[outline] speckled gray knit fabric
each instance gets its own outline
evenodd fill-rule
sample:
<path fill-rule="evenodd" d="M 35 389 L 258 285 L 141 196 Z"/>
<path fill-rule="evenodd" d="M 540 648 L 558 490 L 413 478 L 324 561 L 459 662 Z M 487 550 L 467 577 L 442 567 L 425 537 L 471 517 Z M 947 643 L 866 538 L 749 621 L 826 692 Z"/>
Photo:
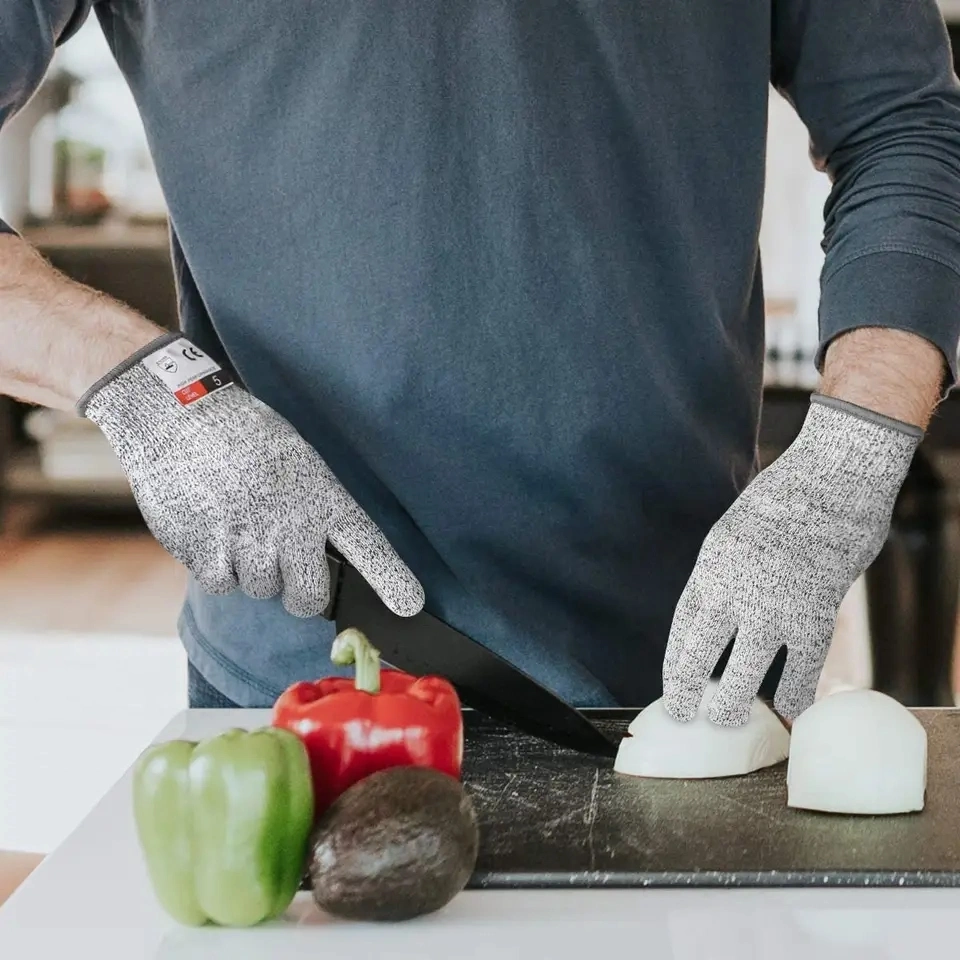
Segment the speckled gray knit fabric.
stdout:
<path fill-rule="evenodd" d="M 665 707 L 677 720 L 688 721 L 695 715 L 706 683 L 729 640 L 736 635 L 734 648 L 709 711 L 713 721 L 726 726 L 746 723 L 751 703 L 777 651 L 786 644 L 788 656 L 775 699 L 777 711 L 792 720 L 813 702 L 816 686 L 825 661 L 840 603 L 852 584 L 878 554 L 887 536 L 894 503 L 923 432 L 834 399 L 814 397 L 798 439 L 772 464 L 757 476 L 708 534 L 676 610 L 663 665 Z"/>
<path fill-rule="evenodd" d="M 326 464 L 287 421 L 235 383 L 185 407 L 139 362 L 120 368 L 83 401 L 82 413 L 100 426 L 118 456 L 148 526 L 159 542 L 189 569 L 206 592 L 223 595 L 238 588 L 255 599 L 280 595 L 288 612 L 303 617 L 319 614 L 328 603 L 329 587 L 324 545 L 329 540 L 360 572 L 392 610 L 401 615 L 413 615 L 423 607 L 424 590 L 381 533 L 334 476 Z"/>

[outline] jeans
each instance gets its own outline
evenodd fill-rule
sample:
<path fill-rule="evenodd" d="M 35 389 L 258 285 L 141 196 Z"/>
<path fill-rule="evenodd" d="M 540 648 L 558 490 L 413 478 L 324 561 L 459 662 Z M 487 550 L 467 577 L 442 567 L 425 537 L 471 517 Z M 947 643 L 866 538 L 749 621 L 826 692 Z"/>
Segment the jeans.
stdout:
<path fill-rule="evenodd" d="M 192 664 L 188 662 L 188 703 L 190 708 L 237 708 L 240 706 L 229 699 L 212 686 Z"/>

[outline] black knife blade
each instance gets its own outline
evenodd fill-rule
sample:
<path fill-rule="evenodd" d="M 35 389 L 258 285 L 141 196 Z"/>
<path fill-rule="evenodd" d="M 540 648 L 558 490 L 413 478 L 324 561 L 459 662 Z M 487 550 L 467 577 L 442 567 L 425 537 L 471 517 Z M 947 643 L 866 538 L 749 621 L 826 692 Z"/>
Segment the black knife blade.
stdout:
<path fill-rule="evenodd" d="M 394 667 L 416 675 L 437 674 L 447 678 L 455 687 L 463 703 L 495 719 L 502 720 L 533 736 L 582 753 L 606 757 L 615 757 L 617 745 L 575 708 L 504 659 L 425 611 L 409 618 L 397 616 L 388 609 L 359 573 L 329 546 L 327 560 L 331 577 L 331 602 L 324 614 L 327 619 L 335 620 L 338 631 L 352 627 L 361 630 L 379 650 L 384 661 Z"/>

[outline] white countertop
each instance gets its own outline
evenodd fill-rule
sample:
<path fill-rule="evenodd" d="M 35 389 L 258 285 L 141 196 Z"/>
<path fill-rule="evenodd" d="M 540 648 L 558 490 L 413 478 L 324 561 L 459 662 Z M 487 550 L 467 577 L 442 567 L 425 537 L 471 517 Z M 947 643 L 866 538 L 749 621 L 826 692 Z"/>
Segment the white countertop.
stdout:
<path fill-rule="evenodd" d="M 388 956 L 393 960 L 434 958 L 589 958 L 600 950 L 621 953 L 642 960 L 854 960 L 881 958 L 917 960 L 942 954 L 960 939 L 960 890 L 796 890 L 472 891 L 463 893 L 441 913 L 399 926 L 340 923 L 320 915 L 307 895 L 300 895 L 283 921 L 248 930 L 190 929 L 174 925 L 154 902 L 135 838 L 128 773 L 113 787 L 72 835 L 50 855 L 0 911 L 0 957 L 30 960 L 65 957 L 89 960 L 301 960 Z M 253 727 L 269 722 L 269 711 L 194 711 L 179 713 L 155 739 L 200 738 L 230 726 Z"/>

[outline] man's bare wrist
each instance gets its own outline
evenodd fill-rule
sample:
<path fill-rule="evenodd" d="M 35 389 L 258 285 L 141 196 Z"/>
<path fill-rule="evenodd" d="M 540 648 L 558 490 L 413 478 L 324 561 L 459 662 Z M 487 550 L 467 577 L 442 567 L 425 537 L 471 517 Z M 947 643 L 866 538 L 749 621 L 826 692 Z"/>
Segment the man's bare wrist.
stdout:
<path fill-rule="evenodd" d="M 94 383 L 138 349 L 164 331 L 122 303 L 62 275 L 18 237 L 0 237 L 0 392 L 27 402 L 62 409 L 71 409 L 83 393 Z"/>
<path fill-rule="evenodd" d="M 901 330 L 882 328 L 860 328 L 843 334 L 833 341 L 827 351 L 820 389 L 821 394 L 849 402 L 902 422 L 925 429 L 940 398 L 945 370 L 944 357 L 936 346 L 918 335 Z"/>
<path fill-rule="evenodd" d="M 68 400 L 73 404 L 95 383 L 137 351 L 162 335 L 162 330 L 122 304 L 105 295 L 90 291 L 94 294 L 86 311 L 93 337 L 83 364 L 79 366 L 70 378 Z"/>

